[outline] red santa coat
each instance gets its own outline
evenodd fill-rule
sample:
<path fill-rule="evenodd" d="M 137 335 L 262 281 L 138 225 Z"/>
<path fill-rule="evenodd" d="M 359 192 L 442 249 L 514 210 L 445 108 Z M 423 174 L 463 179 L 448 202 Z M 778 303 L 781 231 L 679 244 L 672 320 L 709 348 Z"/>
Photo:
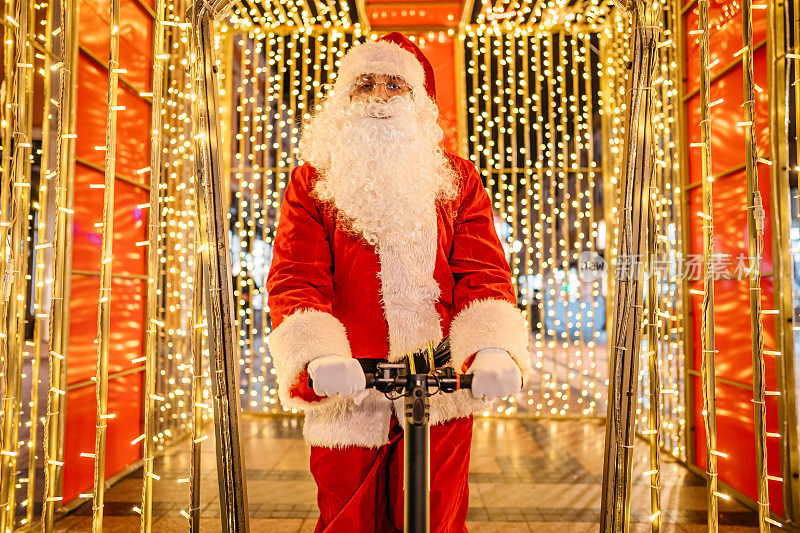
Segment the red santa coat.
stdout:
<path fill-rule="evenodd" d="M 319 397 L 307 388 L 307 365 L 312 359 L 331 354 L 361 358 L 386 358 L 395 361 L 429 341 L 438 342 L 449 332 L 453 365 L 458 371 L 468 371 L 470 356 L 487 347 L 507 350 L 526 376 L 530 370 L 527 323 L 517 307 L 510 270 L 494 227 L 491 203 L 473 164 L 451 153 L 446 154 L 461 181 L 455 199 L 438 203 L 428 219 L 409 221 L 407 242 L 371 244 L 347 230 L 332 203 L 319 201 L 312 192 L 318 173 L 309 163 L 293 169 L 283 200 L 267 285 L 273 330 L 268 340 L 279 386 L 279 398 L 285 407 L 305 410 L 304 435 L 310 445 L 332 447 L 356 446 L 376 447 L 387 443 L 391 402 L 374 390 L 357 406 L 351 397 Z M 435 424 L 488 408 L 488 403 L 472 398 L 468 390 L 450 394 L 438 394 L 431 398 L 431 424 Z M 396 412 L 402 413 L 402 400 L 398 401 Z"/>

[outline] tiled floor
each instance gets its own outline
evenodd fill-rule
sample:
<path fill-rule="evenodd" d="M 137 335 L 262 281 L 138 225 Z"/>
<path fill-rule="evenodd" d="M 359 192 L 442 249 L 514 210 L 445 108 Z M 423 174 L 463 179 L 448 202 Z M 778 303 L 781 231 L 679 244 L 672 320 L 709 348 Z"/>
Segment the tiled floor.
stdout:
<path fill-rule="evenodd" d="M 504 532 L 542 532 L 577 533 L 598 531 L 602 473 L 604 426 L 601 421 L 552 421 L 480 418 L 475 421 L 471 463 L 468 526 L 471 533 Z M 302 419 L 296 418 L 245 417 L 243 421 L 247 471 L 250 523 L 252 533 L 312 532 L 316 521 L 316 487 L 308 471 L 309 450 L 301 436 Z M 678 464 L 664 460 L 662 471 L 662 500 L 665 522 L 662 532 L 705 532 L 705 484 Z M 188 451 L 179 449 L 157 461 L 153 532 L 159 533 L 188 531 L 188 522 L 180 513 L 188 508 L 188 484 L 177 481 L 188 476 L 189 455 Z M 140 502 L 141 474 L 139 470 L 107 491 L 104 522 L 107 532 L 139 532 L 139 517 L 131 509 Z M 204 441 L 202 450 L 201 531 L 219 531 L 219 508 L 212 438 Z M 648 470 L 646 445 L 641 441 L 637 446 L 633 493 L 632 532 L 649 531 L 649 481 L 641 473 Z M 720 515 L 721 531 L 736 533 L 757 531 L 756 514 L 733 502 L 723 502 Z M 58 522 L 55 530 L 63 532 L 85 532 L 91 530 L 91 506 L 89 502 Z"/>

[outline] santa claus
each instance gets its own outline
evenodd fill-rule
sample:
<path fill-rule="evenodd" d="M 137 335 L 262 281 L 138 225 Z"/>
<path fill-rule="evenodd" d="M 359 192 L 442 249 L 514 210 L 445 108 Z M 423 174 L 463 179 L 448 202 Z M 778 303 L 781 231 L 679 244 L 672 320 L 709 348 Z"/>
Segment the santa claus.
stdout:
<path fill-rule="evenodd" d="M 356 45 L 343 57 L 335 84 L 319 111 L 305 124 L 300 147 L 304 164 L 293 170 L 283 200 L 268 280 L 269 306 L 274 330 L 268 338 L 283 406 L 305 411 L 304 435 L 311 448 L 310 469 L 318 487 L 319 519 L 316 532 L 379 532 L 403 529 L 402 413 L 403 399 L 393 402 L 376 390 L 365 390 L 365 375 L 358 359 L 387 359 L 394 362 L 449 334 L 452 366 L 458 371 L 473 374 L 472 390 L 431 396 L 430 467 L 430 530 L 438 532 L 464 532 L 468 501 L 468 471 L 473 413 L 487 409 L 491 400 L 517 393 L 530 369 L 527 322 L 517 308 L 509 267 L 495 229 L 490 199 L 473 164 L 441 148 L 432 67 L 417 46 L 397 32 L 378 40 Z"/>

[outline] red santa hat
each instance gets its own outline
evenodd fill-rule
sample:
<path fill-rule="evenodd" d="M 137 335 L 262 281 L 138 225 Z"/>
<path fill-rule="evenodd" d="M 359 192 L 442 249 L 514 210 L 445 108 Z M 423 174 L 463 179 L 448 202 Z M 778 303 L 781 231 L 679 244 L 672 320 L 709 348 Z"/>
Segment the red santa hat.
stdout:
<path fill-rule="evenodd" d="M 339 88 L 348 87 L 362 74 L 372 74 L 395 75 L 403 77 L 412 89 L 423 87 L 430 98 L 435 101 L 435 84 L 432 66 L 419 47 L 402 34 L 398 32 L 392 32 L 375 41 L 370 41 L 354 46 L 343 58 L 340 65 L 336 84 Z"/>

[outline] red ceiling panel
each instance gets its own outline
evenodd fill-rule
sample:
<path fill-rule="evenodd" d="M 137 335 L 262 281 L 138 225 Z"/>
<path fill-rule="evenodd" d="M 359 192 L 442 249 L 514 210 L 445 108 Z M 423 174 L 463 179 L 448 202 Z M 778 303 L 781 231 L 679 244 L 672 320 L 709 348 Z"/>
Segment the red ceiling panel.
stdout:
<path fill-rule="evenodd" d="M 372 27 L 378 30 L 383 26 L 399 26 L 403 27 L 422 26 L 457 26 L 461 15 L 461 2 L 387 2 L 369 1 L 366 6 L 367 17 Z"/>

